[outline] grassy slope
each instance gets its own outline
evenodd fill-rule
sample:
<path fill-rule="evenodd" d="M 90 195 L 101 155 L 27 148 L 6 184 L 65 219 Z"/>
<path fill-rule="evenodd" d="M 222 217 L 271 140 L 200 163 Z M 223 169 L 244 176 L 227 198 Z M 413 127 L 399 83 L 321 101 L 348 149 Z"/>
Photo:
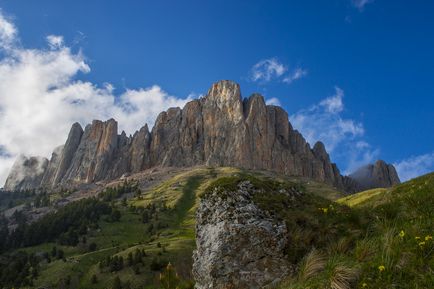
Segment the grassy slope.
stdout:
<path fill-rule="evenodd" d="M 149 265 L 154 257 L 166 261 L 170 261 L 185 279 L 191 278 L 190 274 L 191 262 L 191 253 L 195 246 L 194 237 L 194 214 L 199 195 L 208 185 L 214 179 L 239 172 L 236 168 L 222 168 L 214 169 L 200 168 L 190 172 L 182 173 L 160 184 L 148 191 L 143 193 L 141 197 L 128 200 L 128 206 L 145 206 L 152 203 L 164 203 L 174 210 L 160 215 L 160 222 L 169 225 L 151 236 L 147 231 L 148 225 L 141 222 L 141 216 L 125 207 L 116 204 L 122 215 L 120 222 L 112 222 L 100 221 L 100 229 L 89 232 L 87 236 L 87 243 L 96 242 L 98 250 L 94 252 L 88 252 L 83 248 L 78 247 L 56 246 L 65 251 L 66 261 L 56 260 L 41 266 L 40 276 L 35 283 L 35 287 L 59 284 L 59 278 L 71 276 L 70 288 L 106 288 L 110 287 L 115 276 L 119 276 L 122 281 L 130 281 L 132 288 L 140 286 L 148 286 L 153 289 L 156 285 L 158 273 L 151 271 Z M 123 256 L 125 261 L 129 252 L 133 252 L 136 248 L 145 250 L 148 255 L 145 259 L 145 266 L 140 268 L 140 275 L 135 275 L 131 267 L 127 267 L 116 273 L 110 273 L 99 269 L 98 264 L 108 256 Z M 25 249 L 30 252 L 50 252 L 55 243 L 49 243 Z M 99 281 L 97 284 L 91 284 L 90 280 L 94 273 Z"/>
<path fill-rule="evenodd" d="M 200 168 L 181 173 L 157 185 L 144 193 L 138 198 L 128 199 L 128 206 L 145 206 L 152 203 L 164 203 L 169 207 L 174 209 L 169 213 L 161 214 L 161 221 L 169 226 L 160 230 L 155 234 L 151 235 L 147 232 L 148 225 L 142 223 L 140 215 L 122 206 L 119 201 L 117 205 L 122 214 L 120 222 L 113 222 L 100 221 L 98 230 L 91 230 L 87 236 L 87 244 L 93 242 L 97 243 L 97 251 L 88 253 L 85 246 L 71 247 L 57 245 L 57 248 L 65 251 L 66 261 L 56 260 L 41 265 L 39 278 L 35 281 L 35 287 L 60 284 L 67 276 L 71 277 L 70 288 L 106 288 L 110 287 L 115 276 L 119 276 L 123 282 L 129 280 L 132 288 L 143 286 L 154 288 L 158 282 L 158 273 L 150 270 L 149 265 L 153 258 L 158 258 L 172 263 L 183 278 L 187 279 L 191 278 L 190 274 L 191 262 L 191 253 L 195 246 L 194 237 L 194 214 L 198 203 L 199 197 L 212 182 L 222 177 L 237 175 L 246 172 L 236 168 Z M 110 256 L 123 256 L 125 261 L 129 252 L 133 252 L 136 248 L 145 250 L 148 255 L 145 259 L 145 265 L 140 268 L 140 275 L 135 275 L 131 267 L 127 267 L 120 271 L 113 274 L 99 268 L 98 263 Z M 291 180 L 303 184 L 307 189 L 327 198 L 334 199 L 342 195 L 330 187 L 311 181 L 291 178 Z M 55 243 L 49 243 L 25 249 L 30 252 L 50 252 Z M 289 180 L 284 176 L 279 176 L 266 172 L 248 172 L 248 174 L 282 180 Z M 90 279 L 95 274 L 98 280 L 98 284 L 91 284 Z M 164 248 L 164 253 L 161 247 L 156 246 L 159 242 Z"/>
<path fill-rule="evenodd" d="M 390 189 L 374 189 L 339 199 L 338 203 L 350 206 L 353 213 L 358 216 L 362 222 L 369 225 L 360 227 L 364 235 L 355 236 L 347 243 L 348 237 L 341 238 L 335 246 L 317 247 L 300 262 L 298 273 L 290 278 L 281 288 L 429 288 L 433 288 L 434 280 L 434 246 L 432 237 L 434 232 L 434 174 L 428 174 Z"/>
<path fill-rule="evenodd" d="M 292 204 L 277 194 L 259 196 L 255 200 L 263 209 L 272 211 L 287 221 L 293 245 L 288 250 L 288 259 L 296 265 L 296 271 L 280 288 L 432 288 L 434 262 L 433 255 L 434 247 L 432 242 L 434 213 L 434 174 L 424 176 L 390 189 L 376 189 L 345 197 L 328 186 L 307 180 L 288 178 L 266 172 L 248 172 L 233 168 L 200 168 L 181 173 L 159 184 L 136 198 L 128 199 L 128 206 L 145 206 L 151 203 L 164 203 L 174 210 L 161 214 L 160 220 L 168 226 L 151 235 L 147 231 L 147 225 L 141 222 L 141 216 L 118 203 L 118 208 L 123 212 L 120 223 L 100 222 L 100 230 L 93 230 L 88 235 L 88 243 L 95 242 L 99 250 L 88 253 L 81 247 L 63 247 L 67 257 L 67 262 L 59 260 L 41 266 L 40 276 L 34 286 L 56 284 L 60 277 L 71 276 L 71 288 L 109 288 L 115 276 L 119 276 L 122 281 L 130 280 L 132 288 L 140 287 L 155 288 L 158 283 L 158 273 L 150 270 L 149 265 L 155 257 L 171 262 L 182 277 L 186 279 L 190 278 L 191 253 L 194 248 L 194 213 L 200 197 L 211 184 L 222 182 L 222 178 L 236 175 L 244 177 L 254 176 L 264 181 L 293 181 L 304 186 L 307 193 L 302 199 Z M 140 268 L 140 275 L 135 275 L 132 268 L 126 267 L 120 272 L 112 273 L 99 269 L 98 262 L 109 256 L 117 255 L 125 257 L 137 248 L 146 250 L 145 266 Z M 27 249 L 34 252 L 49 251 L 54 244 L 45 244 Z M 90 284 L 93 273 L 98 277 L 98 284 Z M 165 249 L 158 247 L 159 242 Z M 291 209 L 285 206 L 291 204 Z"/>

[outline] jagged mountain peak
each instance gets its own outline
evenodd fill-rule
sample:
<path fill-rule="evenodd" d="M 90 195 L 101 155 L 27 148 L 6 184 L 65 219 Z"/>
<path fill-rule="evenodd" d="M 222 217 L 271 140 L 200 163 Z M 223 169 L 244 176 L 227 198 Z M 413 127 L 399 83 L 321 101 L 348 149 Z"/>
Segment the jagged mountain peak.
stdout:
<path fill-rule="evenodd" d="M 223 80 L 213 84 L 205 97 L 191 101 L 182 108 L 171 108 L 159 114 L 150 132 L 147 124 L 128 138 L 125 133 L 118 134 L 118 123 L 112 118 L 106 121 L 94 120 L 83 129 L 80 124 L 74 122 L 61 152 L 54 153 L 41 179 L 34 180 L 29 176 L 17 186 L 7 184 L 6 189 L 18 189 L 41 186 L 50 188 L 98 181 L 115 179 L 127 173 L 134 173 L 157 166 L 189 167 L 198 165 L 243 167 L 249 169 L 269 170 L 289 175 L 305 177 L 330 184 L 341 190 L 354 191 L 354 180 L 342 177 L 336 165 L 332 163 L 323 143 L 317 142 L 312 149 L 301 134 L 290 125 L 287 112 L 283 108 L 266 104 L 263 96 L 256 93 L 243 100 L 239 84 L 229 80 Z"/>
<path fill-rule="evenodd" d="M 222 81 L 215 82 L 210 88 L 205 98 L 209 101 L 215 101 L 221 103 L 227 103 L 229 104 L 235 102 L 241 102 L 241 92 L 239 84 L 233 81 L 229 80 L 220 80 Z"/>
<path fill-rule="evenodd" d="M 358 182 L 362 190 L 371 188 L 376 187 L 390 187 L 399 184 L 400 180 L 395 168 L 392 164 L 389 164 L 382 160 L 378 160 L 373 164 L 369 164 L 361 167 L 351 174 L 349 176 L 353 179 Z"/>

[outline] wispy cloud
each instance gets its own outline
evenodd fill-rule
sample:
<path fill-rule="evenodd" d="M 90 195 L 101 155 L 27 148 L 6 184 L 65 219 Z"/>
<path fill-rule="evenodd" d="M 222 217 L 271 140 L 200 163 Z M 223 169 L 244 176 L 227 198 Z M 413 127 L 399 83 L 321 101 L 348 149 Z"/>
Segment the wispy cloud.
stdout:
<path fill-rule="evenodd" d="M 272 81 L 270 80 L 278 78 L 281 76 L 287 71 L 287 67 L 280 63 L 277 58 L 271 58 L 269 59 L 265 59 L 260 61 L 254 65 L 251 69 L 250 74 L 250 78 L 252 81 L 267 82 Z"/>
<path fill-rule="evenodd" d="M 338 87 L 335 87 L 335 93 L 334 95 L 323 100 L 318 104 L 324 108 L 326 112 L 333 114 L 339 113 L 339 112 L 343 111 L 344 107 L 344 105 L 342 99 L 344 95 L 344 91 Z"/>
<path fill-rule="evenodd" d="M 293 72 L 286 76 L 285 77 L 282 81 L 286 83 L 290 84 L 294 81 L 300 79 L 304 77 L 308 74 L 308 71 L 306 69 L 300 68 L 296 68 Z"/>
<path fill-rule="evenodd" d="M 275 57 L 273 58 L 265 59 L 260 61 L 253 66 L 250 71 L 250 77 L 249 77 L 251 81 L 258 82 L 263 84 L 267 83 L 271 81 L 277 81 L 285 83 L 290 84 L 296 80 L 300 79 L 304 77 L 308 74 L 308 70 L 298 67 L 293 70 L 289 70 L 287 65 L 282 63 Z"/>
<path fill-rule="evenodd" d="M 373 0 L 351 0 L 353 6 L 361 11 L 363 11 L 366 5 L 371 3 L 375 1 Z"/>
<path fill-rule="evenodd" d="M 84 55 L 80 52 L 75 53 L 65 44 L 62 36 L 51 35 L 47 37 L 47 49 L 29 49 L 21 47 L 17 29 L 13 22 L 4 16 L 0 10 L 0 78 L 0 187 L 2 186 L 15 158 L 20 154 L 29 155 L 38 155 L 49 157 L 53 149 L 64 142 L 72 122 L 80 122 L 83 126 L 95 119 L 106 119 L 113 117 L 119 121 L 119 128 L 131 134 L 146 122 L 152 126 L 156 117 L 161 111 L 173 106 L 183 106 L 191 97 L 180 98 L 170 95 L 157 85 L 136 89 L 127 89 L 119 94 L 115 94 L 115 90 L 111 84 L 99 86 L 90 82 L 76 80 L 76 75 L 89 73 L 92 69 L 87 63 Z"/>
<path fill-rule="evenodd" d="M 434 152 L 431 153 L 425 154 L 411 157 L 394 163 L 396 169 L 402 182 L 430 172 L 434 172 Z"/>
<path fill-rule="evenodd" d="M 281 106 L 280 100 L 278 98 L 274 97 L 266 100 L 266 104 L 269 105 Z"/>
<path fill-rule="evenodd" d="M 53 50 L 62 48 L 64 41 L 64 40 L 63 36 L 54 35 L 50 35 L 46 37 L 48 44 L 49 45 L 52 50 L 53 48 Z"/>
<path fill-rule="evenodd" d="M 0 38 L 1 48 L 4 49 L 9 49 L 13 44 L 14 46 L 16 40 L 17 30 L 15 26 L 11 21 L 7 19 L 2 10 L 0 8 Z"/>
<path fill-rule="evenodd" d="M 314 144 L 317 141 L 322 141 L 335 160 L 339 160 L 346 165 L 343 172 L 347 174 L 360 166 L 373 161 L 378 156 L 379 151 L 373 148 L 363 138 L 365 132 L 363 124 L 352 119 L 346 119 L 341 114 L 344 110 L 344 104 L 343 102 L 344 92 L 340 87 L 335 87 L 335 94 L 322 100 L 317 104 L 310 107 L 311 108 L 301 110 L 290 116 L 290 120 L 293 126 L 300 131 L 310 144 Z"/>

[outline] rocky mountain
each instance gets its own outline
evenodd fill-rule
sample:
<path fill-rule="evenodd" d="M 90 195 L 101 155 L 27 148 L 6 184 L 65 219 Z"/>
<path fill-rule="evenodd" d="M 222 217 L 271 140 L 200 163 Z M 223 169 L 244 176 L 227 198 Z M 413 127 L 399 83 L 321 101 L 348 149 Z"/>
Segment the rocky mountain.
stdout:
<path fill-rule="evenodd" d="M 400 184 L 400 180 L 396 171 L 396 170 L 392 164 L 388 164 L 382 160 L 378 160 L 375 164 L 369 164 L 360 168 L 350 175 L 349 177 L 357 182 L 360 190 L 364 190 L 372 188 L 381 187 L 390 187 L 395 185 Z"/>
<path fill-rule="evenodd" d="M 196 165 L 241 167 L 249 169 L 270 170 L 289 175 L 306 177 L 332 185 L 341 190 L 354 191 L 359 190 L 356 179 L 341 176 L 336 164 L 332 163 L 322 143 L 318 142 L 311 148 L 301 134 L 290 125 L 287 113 L 280 107 L 266 104 L 262 95 L 255 94 L 243 100 L 239 85 L 231 81 L 221 81 L 212 85 L 205 97 L 191 101 L 182 108 L 171 108 L 159 115 L 151 132 L 146 124 L 132 136 L 127 136 L 124 131 L 119 135 L 116 121 L 111 119 L 104 122 L 96 120 L 83 129 L 77 122 L 72 127 L 64 146 L 56 149 L 46 166 L 41 166 L 43 174 L 36 174 L 28 167 L 19 174 L 12 172 L 5 185 L 5 189 L 11 190 L 40 187 L 54 188 L 59 185 L 69 185 L 114 179 L 129 173 L 134 173 L 157 166 L 187 167 Z M 392 169 L 383 171 L 382 179 L 398 180 L 396 173 L 392 177 L 387 175 Z M 386 182 L 369 181 L 363 184 L 390 184 Z"/>

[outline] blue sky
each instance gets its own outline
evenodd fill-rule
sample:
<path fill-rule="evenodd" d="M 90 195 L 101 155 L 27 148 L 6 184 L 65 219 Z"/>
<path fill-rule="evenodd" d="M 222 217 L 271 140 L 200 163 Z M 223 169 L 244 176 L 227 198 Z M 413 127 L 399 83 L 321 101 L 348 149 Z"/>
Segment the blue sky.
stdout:
<path fill-rule="evenodd" d="M 288 111 L 295 127 L 301 130 L 310 141 L 323 137 L 333 159 L 345 173 L 365 162 L 380 158 L 399 165 L 403 179 L 434 170 L 434 19 L 434 1 L 340 0 L 318 1 L 108 1 L 0 0 L 3 23 L 14 25 L 16 32 L 9 48 L 4 48 L 0 56 L 22 81 L 26 80 L 24 71 L 33 71 L 35 82 L 42 83 L 41 76 L 54 66 L 49 62 L 67 58 L 67 65 L 57 62 L 60 67 L 52 75 L 63 75 L 54 84 L 47 81 L 38 95 L 22 99 L 26 104 L 41 98 L 46 104 L 53 89 L 60 88 L 58 95 L 66 91 L 69 95 L 82 92 L 75 84 L 87 83 L 88 103 L 95 93 L 102 99 L 112 96 L 117 106 L 113 108 L 104 104 L 104 113 L 98 110 L 101 100 L 93 101 L 92 108 L 66 117 L 59 112 L 58 128 L 45 133 L 60 135 L 46 140 L 40 138 L 30 139 L 32 134 L 14 119 L 7 119 L 8 127 L 23 131 L 21 137 L 9 143 L 0 143 L 0 153 L 6 168 L 18 153 L 45 155 L 66 136 L 71 121 L 87 122 L 91 119 L 118 115 L 126 130 L 136 130 L 139 123 L 151 122 L 157 111 L 171 105 L 181 105 L 190 98 L 205 93 L 212 83 L 221 79 L 230 79 L 240 83 L 244 97 L 258 91 L 273 103 L 279 103 Z M 153 109 L 142 111 L 130 118 L 123 108 L 123 98 L 131 102 L 141 98 L 137 105 L 152 102 Z M 48 104 L 38 110 L 38 122 L 42 128 L 45 120 L 54 121 L 46 115 L 61 107 Z M 0 86 L 9 87 L 15 80 L 0 77 Z M 12 131 L 1 127 L 0 137 L 8 137 Z M 4 99 L 13 94 L 4 88 L 0 95 Z M 33 51 L 34 62 L 22 57 Z M 30 95 L 19 86 L 14 93 Z M 16 63 L 25 63 L 29 69 L 18 69 Z M 35 142 L 40 149 L 20 144 Z M 10 103 L 11 113 L 28 115 L 24 111 L 16 112 Z M 157 104 L 148 98 L 158 98 Z"/>

